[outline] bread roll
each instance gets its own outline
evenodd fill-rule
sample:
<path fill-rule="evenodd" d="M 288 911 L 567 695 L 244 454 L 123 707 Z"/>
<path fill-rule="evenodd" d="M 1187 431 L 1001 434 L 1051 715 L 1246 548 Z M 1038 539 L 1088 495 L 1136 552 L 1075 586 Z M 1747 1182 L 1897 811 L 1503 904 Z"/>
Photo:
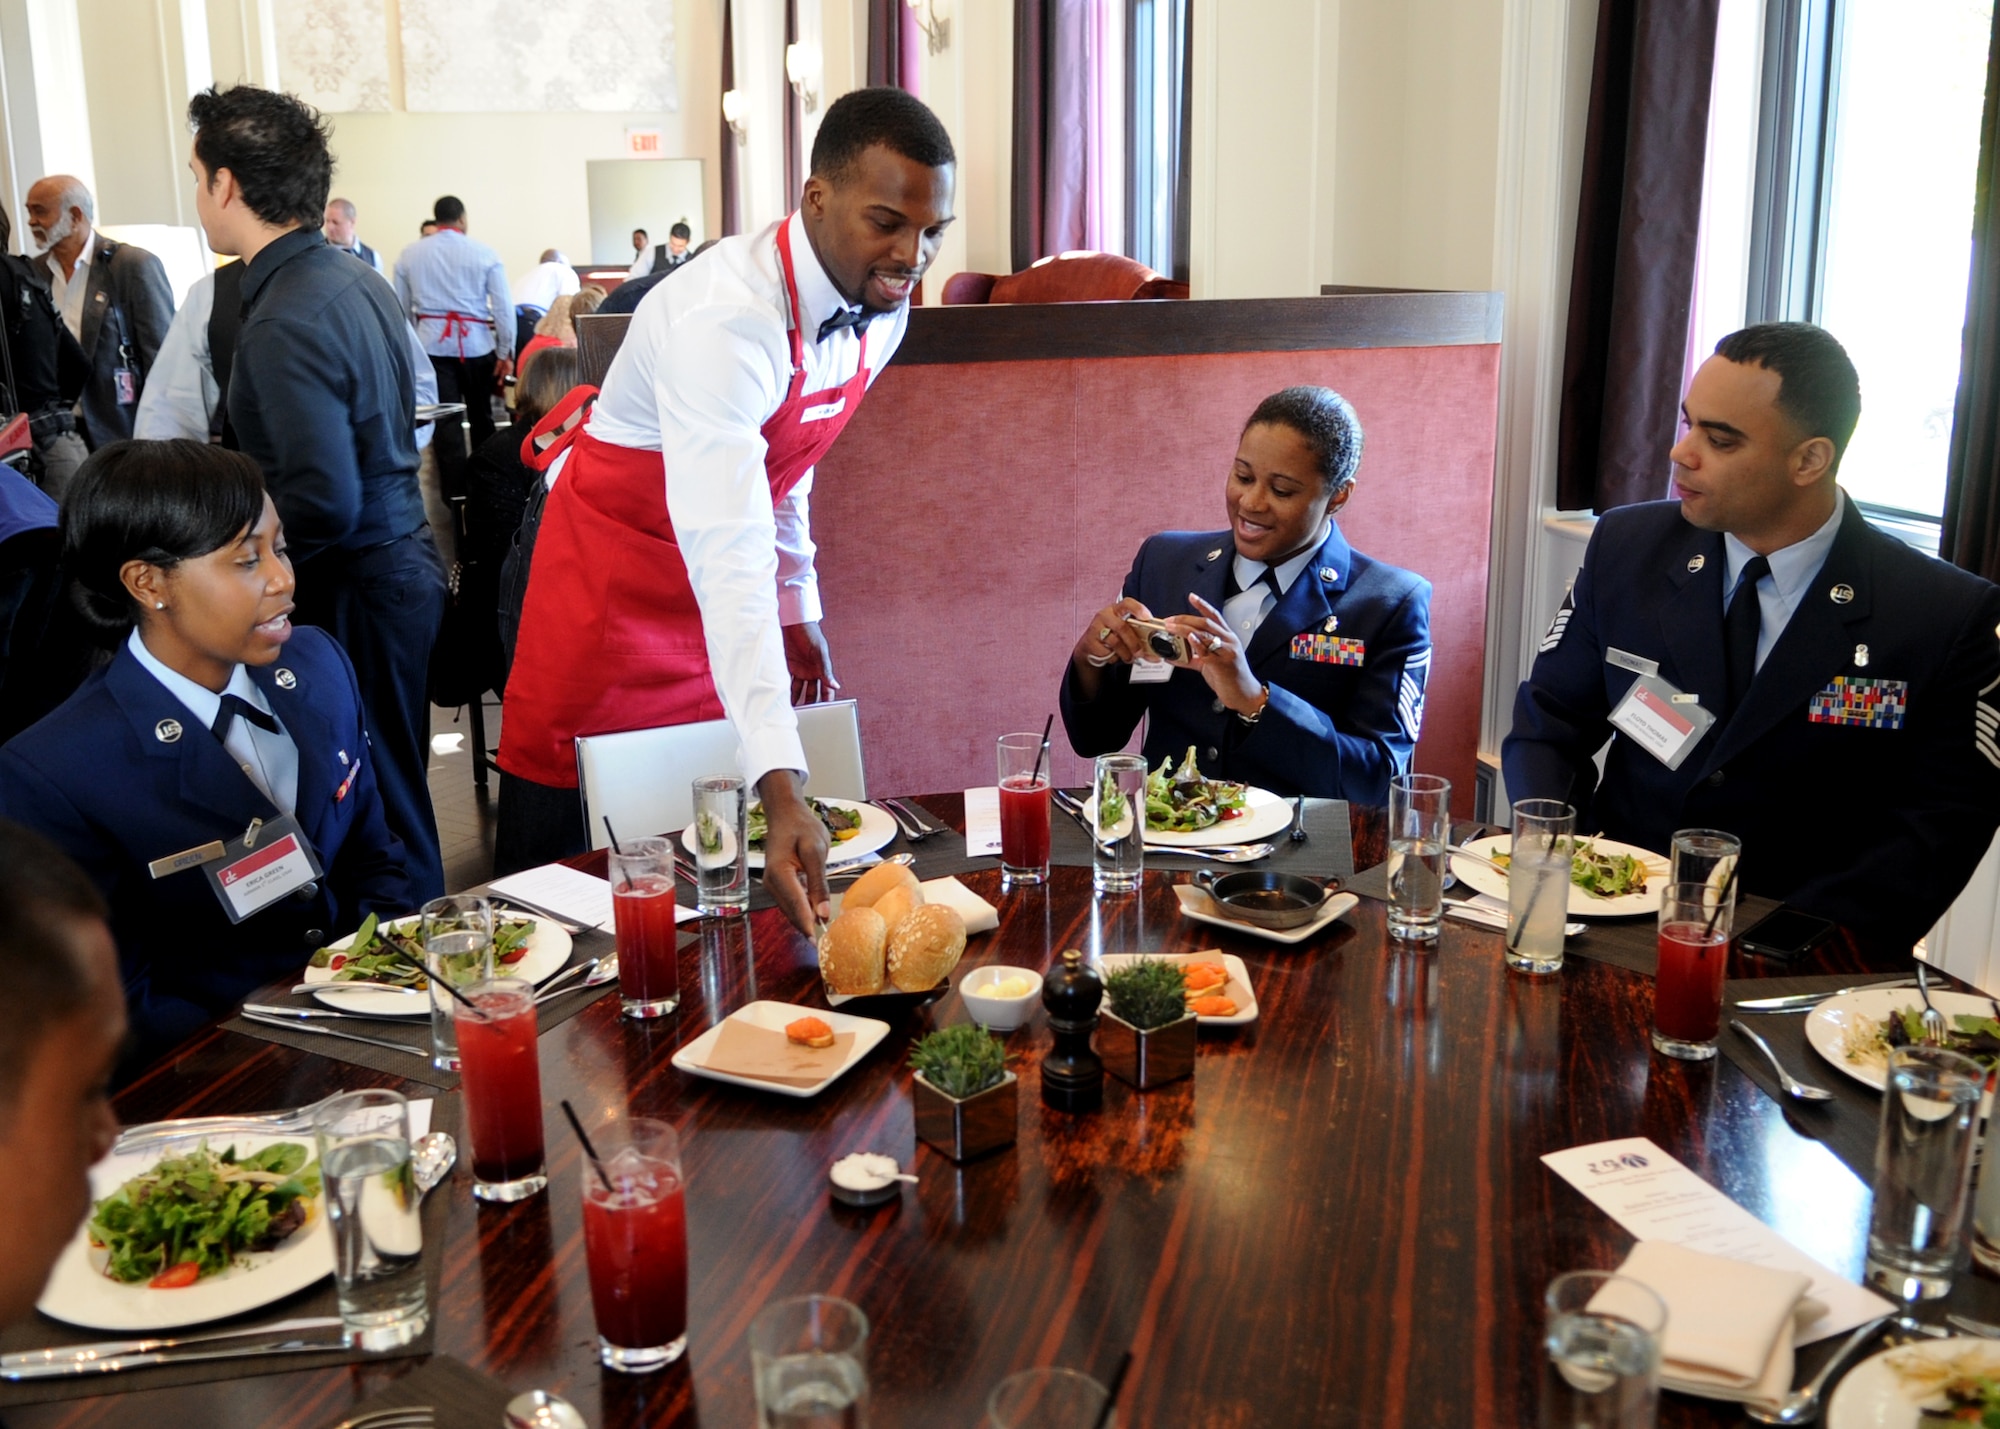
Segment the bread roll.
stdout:
<path fill-rule="evenodd" d="M 883 895 L 898 887 L 918 887 L 919 881 L 907 865 L 883 862 L 857 877 L 842 899 L 842 909 L 874 907 Z"/>
<path fill-rule="evenodd" d="M 880 896 L 871 907 L 883 918 L 889 937 L 893 939 L 896 929 L 911 911 L 924 905 L 925 898 L 920 885 L 894 887 Z"/>
<path fill-rule="evenodd" d="M 844 995 L 871 995 L 883 991 L 885 964 L 886 925 L 880 915 L 871 908 L 845 908 L 828 928 L 819 950 L 819 960 L 823 978 L 829 992 Z"/>
<path fill-rule="evenodd" d="M 906 992 L 929 991 L 947 977 L 959 961 L 967 942 L 967 929 L 962 917 L 955 909 L 940 903 L 917 907 L 900 921 L 894 936 L 889 941 L 887 964 L 890 980 L 897 989 Z"/>

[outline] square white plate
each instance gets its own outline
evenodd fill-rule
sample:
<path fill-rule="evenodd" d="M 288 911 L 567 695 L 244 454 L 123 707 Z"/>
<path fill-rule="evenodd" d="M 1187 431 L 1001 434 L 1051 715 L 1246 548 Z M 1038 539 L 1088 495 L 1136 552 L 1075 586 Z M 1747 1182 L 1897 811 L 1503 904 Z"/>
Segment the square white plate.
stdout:
<path fill-rule="evenodd" d="M 1352 893 L 1339 893 L 1328 899 L 1319 916 L 1311 922 L 1288 931 L 1263 928 L 1218 912 L 1212 899 L 1200 888 L 1190 883 L 1174 885 L 1182 915 L 1197 921 L 1286 945 L 1296 945 L 1317 935 L 1357 905 L 1360 899 Z"/>
<path fill-rule="evenodd" d="M 801 1017 L 816 1016 L 825 1021 L 835 1034 L 851 1033 L 855 1036 L 845 1060 L 819 1083 L 803 1087 L 729 1074 L 708 1068 L 704 1061 L 720 1035 L 722 1023 L 717 1024 L 672 1055 L 672 1065 L 691 1075 L 797 1098 L 815 1097 L 861 1061 L 890 1031 L 887 1022 L 804 1006 L 757 1000 L 737 1010 L 726 1021 L 737 1021 L 782 1033 L 785 1026 Z"/>
<path fill-rule="evenodd" d="M 1211 949 L 1202 952 L 1183 954 L 1101 954 L 1097 962 L 1106 973 L 1147 958 L 1182 965 L 1195 961 L 1220 961 L 1225 968 L 1226 981 L 1220 993 L 1235 1000 L 1239 1010 L 1233 1017 L 1197 1016 L 1197 1022 L 1203 1026 L 1239 1026 L 1257 1020 L 1259 1010 L 1245 964 L 1237 956 Z"/>

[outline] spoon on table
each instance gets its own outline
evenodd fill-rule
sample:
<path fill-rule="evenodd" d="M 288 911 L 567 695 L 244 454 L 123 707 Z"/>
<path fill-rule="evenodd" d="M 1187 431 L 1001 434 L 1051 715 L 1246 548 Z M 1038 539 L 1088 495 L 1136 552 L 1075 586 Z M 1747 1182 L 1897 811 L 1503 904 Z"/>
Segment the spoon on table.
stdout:
<path fill-rule="evenodd" d="M 1754 1044 L 1763 1054 L 1787 1094 L 1797 1099 L 1809 1101 L 1826 1101 L 1832 1099 L 1832 1093 L 1823 1088 L 1802 1081 L 1791 1074 L 1781 1062 L 1765 1038 L 1737 1019 L 1731 1018 L 1730 1026 Z"/>
<path fill-rule="evenodd" d="M 587 1429 L 587 1422 L 580 1412 L 564 1398 L 549 1391 L 533 1390 L 516 1396 L 505 1405 L 503 1429 Z"/>
<path fill-rule="evenodd" d="M 1821 1412 L 1821 1399 L 1833 1377 L 1859 1349 L 1875 1336 L 1892 1317 L 1884 1315 L 1858 1328 L 1804 1388 L 1789 1394 L 1774 1410 L 1748 1404 L 1744 1406 L 1747 1416 L 1756 1423 L 1777 1425 L 1797 1425 L 1813 1422 Z"/>
<path fill-rule="evenodd" d="M 619 971 L 618 961 L 615 954 L 607 954 L 559 973 L 537 992 L 534 1001 L 537 1006 L 553 997 L 600 986 L 617 978 Z M 571 987 L 560 985 L 575 978 L 581 972 L 584 978 Z"/>
<path fill-rule="evenodd" d="M 1292 842 L 1305 842 L 1308 836 L 1304 826 L 1305 810 L 1304 802 L 1305 796 L 1301 794 L 1295 798 L 1295 808 L 1293 821 L 1290 829 L 1289 838 Z"/>

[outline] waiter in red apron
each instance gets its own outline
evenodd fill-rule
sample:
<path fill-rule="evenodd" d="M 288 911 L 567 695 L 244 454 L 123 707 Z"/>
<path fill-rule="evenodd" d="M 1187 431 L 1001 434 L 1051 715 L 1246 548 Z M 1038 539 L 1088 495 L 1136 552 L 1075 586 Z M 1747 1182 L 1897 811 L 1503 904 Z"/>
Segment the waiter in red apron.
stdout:
<path fill-rule="evenodd" d="M 575 736 L 729 717 L 740 739 L 744 774 L 769 814 L 765 885 L 800 929 L 826 913 L 826 831 L 804 802 L 805 761 L 791 705 L 824 699 L 839 688 L 823 635 L 807 515 L 813 465 L 836 438 L 903 337 L 909 298 L 953 217 L 955 156 L 946 130 L 922 103 L 899 89 L 871 88 L 846 94 L 826 111 L 798 212 L 760 233 L 723 239 L 641 302 L 589 418 L 541 454 L 554 479 L 537 538 L 503 723 L 496 871 L 504 872 L 580 852 L 588 845 L 576 789 Z M 555 430 L 572 414 L 559 406 L 537 432 Z"/>

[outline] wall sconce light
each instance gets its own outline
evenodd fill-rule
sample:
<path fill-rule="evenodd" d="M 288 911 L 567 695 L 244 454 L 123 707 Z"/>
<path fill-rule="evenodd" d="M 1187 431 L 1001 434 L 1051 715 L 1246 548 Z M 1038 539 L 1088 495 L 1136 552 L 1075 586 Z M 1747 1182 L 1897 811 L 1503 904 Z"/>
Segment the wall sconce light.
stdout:
<path fill-rule="evenodd" d="M 822 58 L 818 46 L 802 42 L 787 45 L 785 49 L 785 66 L 787 77 L 804 110 L 810 113 L 816 109 L 821 84 Z"/>
<path fill-rule="evenodd" d="M 943 52 L 950 44 L 950 25 L 948 16 L 939 14 L 940 0 L 906 0 L 909 9 L 915 14 L 919 28 L 926 37 L 929 53 L 934 56 Z"/>
<path fill-rule="evenodd" d="M 722 114 L 740 142 L 747 138 L 748 128 L 749 105 L 747 97 L 741 90 L 731 89 L 722 94 Z"/>

